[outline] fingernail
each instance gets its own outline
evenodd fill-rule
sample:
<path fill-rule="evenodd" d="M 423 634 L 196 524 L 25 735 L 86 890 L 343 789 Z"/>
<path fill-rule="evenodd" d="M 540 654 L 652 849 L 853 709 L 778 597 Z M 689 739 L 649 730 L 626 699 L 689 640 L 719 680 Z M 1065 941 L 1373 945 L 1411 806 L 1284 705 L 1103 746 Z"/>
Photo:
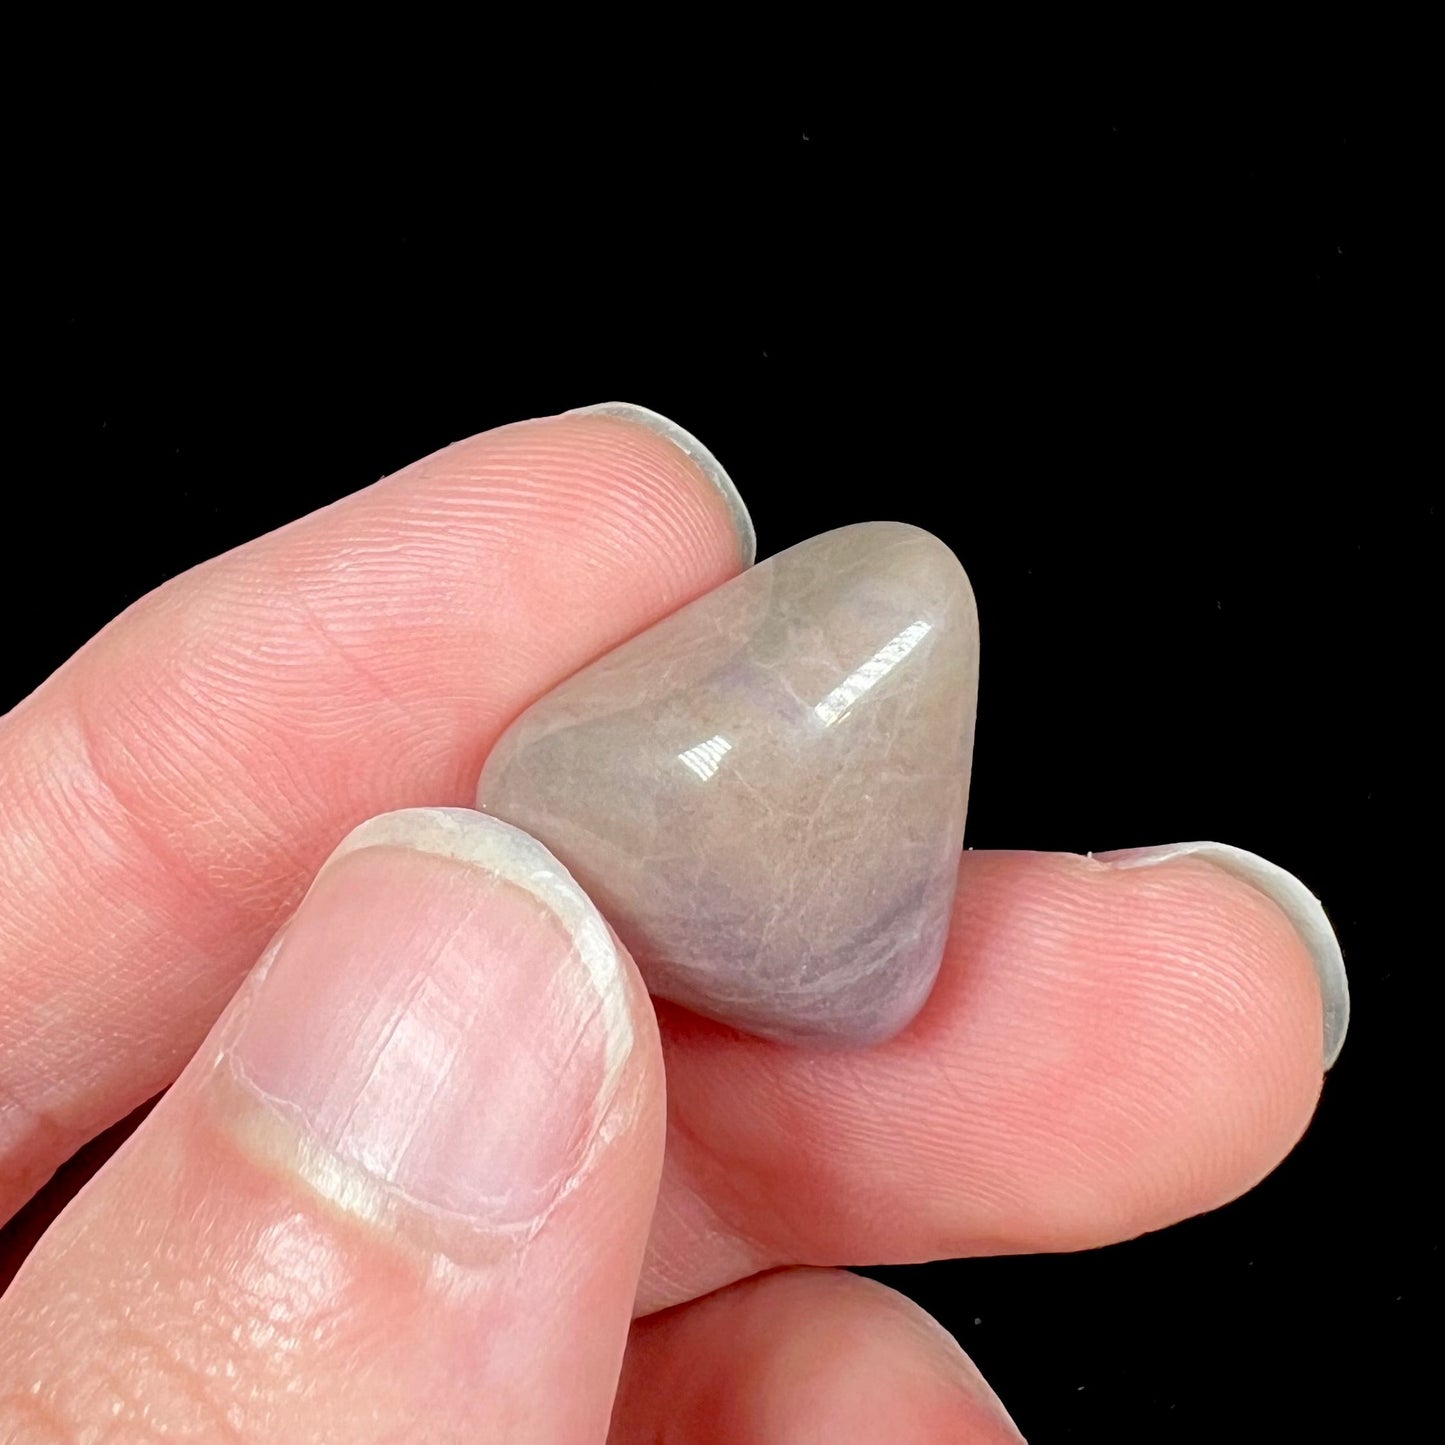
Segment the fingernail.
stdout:
<path fill-rule="evenodd" d="M 1337 1060 L 1347 1032 L 1350 1009 L 1347 977 L 1340 944 L 1319 899 L 1294 875 L 1258 855 L 1236 847 L 1214 842 L 1194 842 L 1093 854 L 1095 859 L 1119 867 L 1143 867 L 1195 855 L 1248 883 L 1273 901 L 1285 914 L 1310 951 L 1320 981 L 1324 1010 L 1324 1066 L 1327 1071 Z"/>
<path fill-rule="evenodd" d="M 288 1160 L 340 1206 L 376 1219 L 404 1203 L 491 1226 L 525 1225 L 542 1217 L 579 1171 L 632 1046 L 626 968 L 605 922 L 562 866 L 533 838 L 497 820 L 462 809 L 417 809 L 383 815 L 357 827 L 329 859 L 283 935 L 225 1047 L 233 1075 L 301 1141 Z"/>
<path fill-rule="evenodd" d="M 722 497 L 727 507 L 737 533 L 744 567 L 752 566 L 756 556 L 756 533 L 751 518 L 736 486 L 713 453 L 691 434 L 661 414 L 635 404 L 620 402 L 606 402 L 572 410 L 569 415 L 602 415 L 614 417 L 645 428 L 668 440 L 688 456 Z"/>

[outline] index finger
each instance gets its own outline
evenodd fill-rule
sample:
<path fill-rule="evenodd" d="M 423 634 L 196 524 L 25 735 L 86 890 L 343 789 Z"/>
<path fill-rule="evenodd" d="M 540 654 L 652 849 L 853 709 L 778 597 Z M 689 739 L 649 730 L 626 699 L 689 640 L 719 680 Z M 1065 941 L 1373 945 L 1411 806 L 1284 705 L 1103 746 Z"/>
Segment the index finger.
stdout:
<path fill-rule="evenodd" d="M 449 447 L 349 498 L 177 578 L 131 607 L 0 723 L 0 1220 L 12 1213 L 77 1146 L 171 1083 L 206 1033 L 246 968 L 336 841 L 361 819 L 402 806 L 469 803 L 483 755 L 516 712 L 580 666 L 750 563 L 752 530 L 727 474 L 698 442 L 642 408 L 609 407 L 501 428 Z"/>

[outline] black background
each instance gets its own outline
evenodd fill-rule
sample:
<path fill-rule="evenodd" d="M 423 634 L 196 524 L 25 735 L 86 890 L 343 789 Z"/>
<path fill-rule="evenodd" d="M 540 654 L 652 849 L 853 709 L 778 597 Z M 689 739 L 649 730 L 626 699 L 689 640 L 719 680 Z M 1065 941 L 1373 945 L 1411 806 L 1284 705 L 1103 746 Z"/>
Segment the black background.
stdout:
<path fill-rule="evenodd" d="M 1438 1259 L 1437 1204 L 1427 1171 L 1440 969 L 1433 832 L 1440 803 L 1430 693 L 1439 669 L 1439 451 L 1428 441 L 1424 303 L 1409 246 L 1407 126 L 1338 97 L 1267 106 L 1222 93 L 1186 103 L 1029 95 L 983 107 L 739 106 L 714 124 L 679 120 L 708 108 L 666 104 L 634 125 L 598 113 L 546 130 L 536 116 L 381 91 L 294 115 L 263 90 L 209 104 L 200 90 L 158 98 L 119 90 L 86 122 L 26 157 L 17 176 L 17 467 L 0 531 L 0 705 L 13 704 L 124 604 L 191 564 L 364 485 L 429 450 L 494 424 L 615 397 L 651 405 L 703 437 L 741 485 L 766 554 L 844 521 L 893 516 L 936 530 L 962 557 L 978 595 L 985 642 L 969 844 L 1086 850 L 1204 837 L 1236 842 L 1293 868 L 1324 900 L 1344 939 L 1355 1024 L 1308 1136 L 1277 1172 L 1239 1203 L 1161 1234 L 1087 1255 L 957 1262 L 878 1272 L 934 1310 L 983 1368 L 1031 1440 L 1392 1440 L 1428 1381 L 1422 1322 Z"/>

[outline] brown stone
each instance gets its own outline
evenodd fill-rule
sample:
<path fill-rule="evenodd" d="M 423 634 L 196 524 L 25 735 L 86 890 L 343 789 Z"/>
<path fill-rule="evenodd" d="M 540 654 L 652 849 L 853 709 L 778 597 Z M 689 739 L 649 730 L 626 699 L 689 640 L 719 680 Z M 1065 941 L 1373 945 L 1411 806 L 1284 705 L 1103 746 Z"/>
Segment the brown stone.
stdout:
<path fill-rule="evenodd" d="M 937 538 L 904 524 L 874 523 L 848 527 L 809 540 L 748 570 L 582 670 L 529 708 L 498 742 L 479 780 L 479 807 L 533 833 L 569 867 L 629 947 L 653 993 L 741 1028 L 777 1039 L 842 1044 L 877 1041 L 901 1029 L 923 1004 L 937 972 L 948 926 L 964 823 L 976 693 L 978 635 L 972 592 L 956 558 Z"/>

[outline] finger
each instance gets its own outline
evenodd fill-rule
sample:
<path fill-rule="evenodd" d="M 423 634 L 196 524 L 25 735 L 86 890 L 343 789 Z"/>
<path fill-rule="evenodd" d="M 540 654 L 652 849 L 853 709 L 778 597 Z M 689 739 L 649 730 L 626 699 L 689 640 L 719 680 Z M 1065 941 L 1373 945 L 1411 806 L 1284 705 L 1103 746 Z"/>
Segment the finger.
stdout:
<path fill-rule="evenodd" d="M 469 803 L 483 754 L 513 715 L 580 665 L 737 571 L 741 559 L 723 472 L 693 440 L 613 415 L 576 414 L 500 429 L 449 448 L 349 499 L 178 578 L 126 612 L 0 725 L 0 1220 L 81 1143 L 166 1086 L 193 1052 L 238 980 L 334 841 L 360 819 L 399 805 Z"/>
<path fill-rule="evenodd" d="M 0 1434 L 6 1438 L 393 1441 L 601 1442 L 605 1436 L 659 1168 L 663 1129 L 660 1060 L 651 1009 L 634 970 L 591 905 L 545 850 L 511 828 L 458 810 L 412 810 L 366 823 L 344 843 L 188 1072 L 41 1241 L 0 1304 Z"/>
<path fill-rule="evenodd" d="M 676 1010 L 662 1012 L 670 1124 L 664 1179 L 639 1301 L 643 1311 L 687 1299 L 751 1272 L 781 1264 L 901 1263 L 958 1255 L 1085 1248 L 1124 1239 L 1217 1206 L 1250 1188 L 1288 1152 L 1308 1123 L 1321 1086 L 1322 999 L 1314 957 L 1280 905 L 1245 879 L 1200 855 L 1173 857 L 1150 866 L 1045 853 L 966 853 L 946 956 L 934 993 L 914 1024 L 886 1045 L 847 1053 L 804 1052 L 745 1037 Z"/>
<path fill-rule="evenodd" d="M 944 1441 L 971 1445 L 1016 1445 L 1023 1437 L 953 1338 L 921 1310 L 891 1289 L 848 1273 L 797 1269 L 764 1276 L 636 1323 L 630 1338 L 608 1445 L 709 1445 L 718 1441 L 781 1445 L 813 1439 L 836 1445 L 938 1445 Z"/>
<path fill-rule="evenodd" d="M 156 1101 L 150 1101 L 88 1142 L 66 1160 L 38 1192 L 0 1228 L 0 1295 L 6 1289 L 26 1257 L 67 1204 L 114 1153 L 150 1111 Z"/>

